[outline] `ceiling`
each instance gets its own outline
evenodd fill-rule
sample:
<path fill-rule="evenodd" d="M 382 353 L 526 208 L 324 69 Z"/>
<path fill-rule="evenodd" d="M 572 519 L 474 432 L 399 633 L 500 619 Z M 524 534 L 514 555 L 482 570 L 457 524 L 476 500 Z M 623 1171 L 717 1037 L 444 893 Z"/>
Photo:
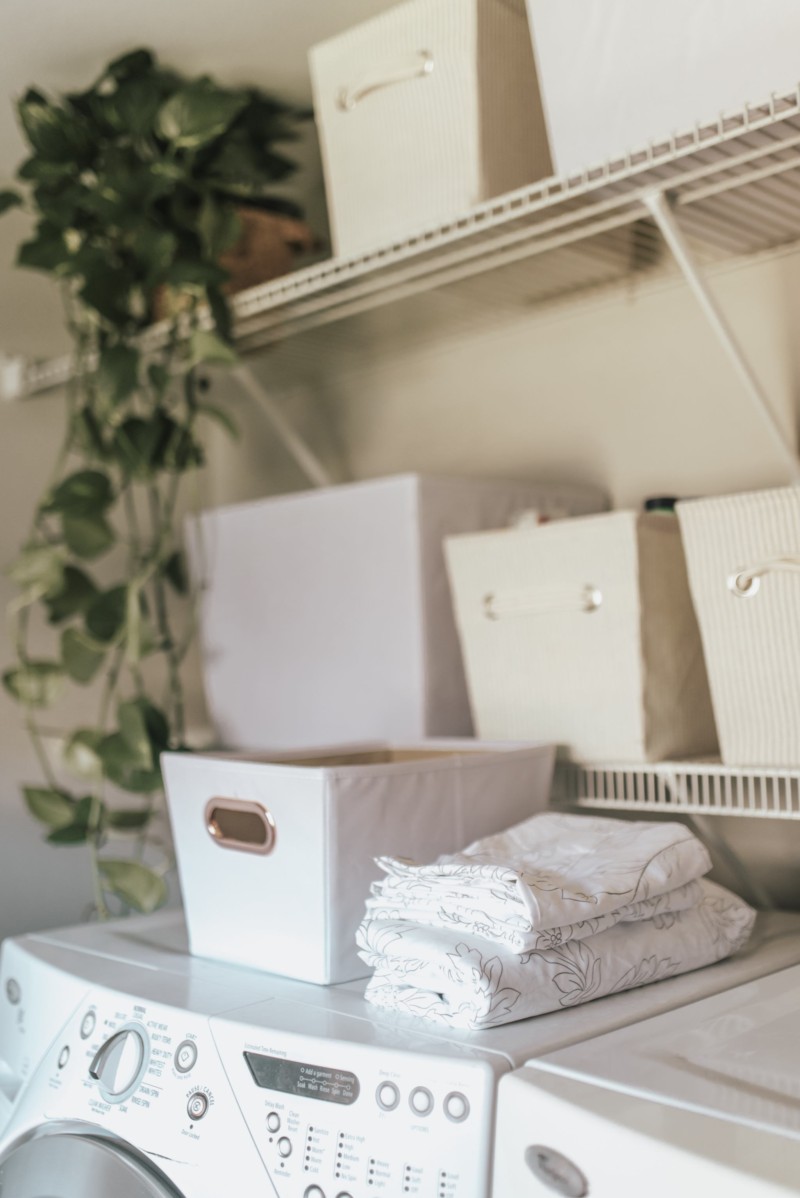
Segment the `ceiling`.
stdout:
<path fill-rule="evenodd" d="M 74 0 L 69 5 L 57 0 L 0 0 L 0 189 L 13 183 L 14 170 L 25 154 L 12 105 L 30 84 L 51 93 L 89 85 L 108 60 L 140 45 L 153 49 L 162 61 L 189 74 L 210 73 L 226 84 L 254 84 L 294 100 L 310 100 L 307 47 L 392 6 L 396 0 L 211 0 Z M 27 233 L 27 219 L 19 212 L 8 213 L 0 221 L 0 354 L 35 358 L 61 352 L 67 347 L 57 290 L 48 278 L 12 266 L 17 246 Z"/>

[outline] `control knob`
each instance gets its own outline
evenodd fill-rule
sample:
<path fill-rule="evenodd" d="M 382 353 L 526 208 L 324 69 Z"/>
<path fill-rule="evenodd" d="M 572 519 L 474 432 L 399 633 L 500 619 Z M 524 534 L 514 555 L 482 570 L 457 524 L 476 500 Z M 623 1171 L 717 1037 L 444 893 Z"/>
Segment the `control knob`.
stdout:
<path fill-rule="evenodd" d="M 130 1024 L 121 1028 L 102 1044 L 95 1055 L 89 1068 L 89 1075 L 96 1081 L 103 1096 L 108 1102 L 117 1103 L 125 1101 L 139 1086 L 149 1061 L 149 1039 L 144 1028 L 136 1024 Z"/>

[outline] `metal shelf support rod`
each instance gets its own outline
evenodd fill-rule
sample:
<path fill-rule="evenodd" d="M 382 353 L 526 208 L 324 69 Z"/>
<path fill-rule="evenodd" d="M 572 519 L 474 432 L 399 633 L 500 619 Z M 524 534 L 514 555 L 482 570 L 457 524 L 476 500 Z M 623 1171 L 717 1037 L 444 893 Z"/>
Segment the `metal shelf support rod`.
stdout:
<path fill-rule="evenodd" d="M 662 190 L 646 194 L 643 199 L 659 228 L 679 268 L 712 327 L 719 341 L 743 382 L 785 466 L 790 483 L 800 483 L 800 461 L 794 448 L 788 443 L 778 422 L 768 398 L 712 293 L 696 266 L 692 253 L 676 219 L 670 203 Z"/>
<path fill-rule="evenodd" d="M 291 425 L 267 391 L 248 366 L 238 366 L 231 371 L 232 376 L 246 394 L 255 401 L 269 421 L 278 437 L 304 474 L 315 487 L 324 487 L 332 485 L 332 479 L 325 468 L 303 439 Z"/>

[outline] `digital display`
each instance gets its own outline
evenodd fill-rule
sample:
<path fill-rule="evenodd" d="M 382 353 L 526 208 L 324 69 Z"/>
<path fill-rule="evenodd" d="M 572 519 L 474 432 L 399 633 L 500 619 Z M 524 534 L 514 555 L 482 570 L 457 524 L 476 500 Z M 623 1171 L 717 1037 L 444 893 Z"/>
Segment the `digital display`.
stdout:
<path fill-rule="evenodd" d="M 245 1051 L 243 1055 L 257 1087 L 338 1104 L 349 1105 L 357 1100 L 360 1090 L 358 1078 L 350 1071 L 333 1069 L 328 1067 L 294 1061 Z"/>

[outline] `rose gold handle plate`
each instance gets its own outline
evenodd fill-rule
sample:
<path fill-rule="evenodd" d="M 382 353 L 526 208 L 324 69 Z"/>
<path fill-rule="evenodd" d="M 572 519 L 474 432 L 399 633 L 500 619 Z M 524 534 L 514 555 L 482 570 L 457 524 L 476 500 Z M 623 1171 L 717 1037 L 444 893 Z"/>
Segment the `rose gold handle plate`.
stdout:
<path fill-rule="evenodd" d="M 274 849 L 276 840 L 276 825 L 271 812 L 262 804 L 255 801 L 216 796 L 207 801 L 204 814 L 206 830 L 213 840 L 222 847 L 239 851 L 267 855 Z"/>

